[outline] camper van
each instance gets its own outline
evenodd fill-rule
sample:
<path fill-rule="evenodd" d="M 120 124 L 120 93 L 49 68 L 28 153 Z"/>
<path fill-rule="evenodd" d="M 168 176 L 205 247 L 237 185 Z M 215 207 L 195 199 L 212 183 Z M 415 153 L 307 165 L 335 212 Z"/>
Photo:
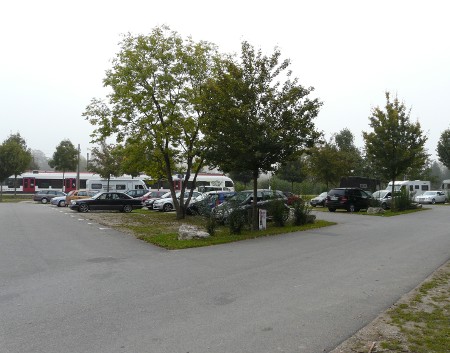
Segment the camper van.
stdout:
<path fill-rule="evenodd" d="M 114 178 L 109 180 L 109 190 L 108 187 L 108 179 L 88 179 L 86 182 L 86 189 L 90 191 L 95 191 L 99 192 L 106 191 L 116 191 L 125 193 L 131 190 L 142 189 L 147 189 L 145 182 L 141 179 L 130 179 Z"/>
<path fill-rule="evenodd" d="M 410 194 L 413 197 L 423 194 L 426 191 L 431 190 L 431 185 L 430 181 L 423 181 L 417 180 L 411 181 L 405 180 L 403 181 L 395 181 L 394 188 L 395 191 L 399 191 L 403 188 L 405 188 Z M 386 190 L 392 190 L 392 182 L 391 180 L 386 188 Z"/>

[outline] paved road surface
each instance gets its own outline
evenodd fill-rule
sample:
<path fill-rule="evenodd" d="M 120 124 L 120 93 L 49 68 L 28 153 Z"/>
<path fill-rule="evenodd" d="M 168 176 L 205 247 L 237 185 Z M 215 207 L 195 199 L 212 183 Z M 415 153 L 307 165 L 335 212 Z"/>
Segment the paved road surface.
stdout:
<path fill-rule="evenodd" d="M 2 203 L 0 210 L 0 353 L 226 353 L 327 352 L 374 318 L 450 258 L 450 206 L 435 206 L 429 211 L 389 218 L 374 217 L 339 213 L 318 213 L 318 217 L 338 221 L 338 225 L 321 229 L 204 248 L 174 251 L 160 249 L 118 232 L 80 219 L 77 213 L 47 205 L 28 203 L 8 204 Z"/>

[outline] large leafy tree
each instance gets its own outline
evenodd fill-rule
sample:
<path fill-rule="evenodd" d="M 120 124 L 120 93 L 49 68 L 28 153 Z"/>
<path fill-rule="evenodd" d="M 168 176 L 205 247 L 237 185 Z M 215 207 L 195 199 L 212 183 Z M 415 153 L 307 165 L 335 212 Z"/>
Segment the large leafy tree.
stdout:
<path fill-rule="evenodd" d="M 94 137 L 101 139 L 114 134 L 119 142 L 129 139 L 139 142 L 151 156 L 151 161 L 143 172 L 158 179 L 163 173 L 169 182 L 178 218 L 184 218 L 186 209 L 192 194 L 188 198 L 184 198 L 187 184 L 192 172 L 195 179 L 203 164 L 202 152 L 204 148 L 200 131 L 200 123 L 204 116 L 203 110 L 197 104 L 204 83 L 212 74 L 214 59 L 217 54 L 214 46 L 205 42 L 194 42 L 191 38 L 185 39 L 165 26 L 156 28 L 148 35 L 126 35 L 121 43 L 121 49 L 113 61 L 113 68 L 107 71 L 103 84 L 112 90 L 107 103 L 97 100 L 93 100 L 83 115 L 98 127 L 94 132 Z M 181 170 L 185 171 L 180 200 L 187 200 L 180 204 L 175 195 L 173 176 Z"/>
<path fill-rule="evenodd" d="M 340 152 L 336 144 L 331 140 L 320 145 L 318 145 L 311 149 L 307 161 L 309 174 L 317 181 L 323 182 L 326 186 L 328 190 L 331 184 L 333 186 L 338 184 L 341 177 L 346 175 L 349 169 L 346 163 L 346 155 Z"/>
<path fill-rule="evenodd" d="M 384 109 L 377 107 L 373 109 L 372 114 L 369 118 L 369 124 L 373 131 L 369 132 L 363 132 L 363 136 L 368 157 L 380 173 L 382 177 L 389 181 L 393 181 L 392 188 L 392 193 L 394 193 L 394 183 L 399 177 L 404 175 L 410 168 L 421 168 L 425 163 L 428 156 L 425 150 L 424 146 L 427 139 L 424 135 L 419 122 L 414 123 L 410 121 L 410 112 L 403 103 L 400 102 L 397 97 L 391 101 L 389 92 L 386 92 L 386 104 Z"/>
<path fill-rule="evenodd" d="M 70 140 L 66 139 L 62 140 L 56 148 L 56 150 L 53 154 L 52 158 L 48 162 L 49 166 L 57 171 L 62 171 L 63 190 L 64 192 L 64 187 L 65 171 L 75 171 L 77 167 L 78 161 L 78 151 L 75 147 Z"/>
<path fill-rule="evenodd" d="M 109 185 L 111 177 L 114 176 L 118 177 L 123 174 L 121 165 L 123 156 L 123 148 L 119 145 L 115 146 L 111 144 L 107 144 L 105 141 L 101 141 L 99 146 L 92 148 L 92 152 L 88 167 L 89 171 L 99 174 L 103 178 L 107 180 L 107 191 L 109 191 Z"/>
<path fill-rule="evenodd" d="M 362 175 L 364 168 L 364 160 L 359 149 L 355 146 L 354 141 L 354 136 L 348 128 L 344 128 L 338 133 L 334 135 L 334 140 L 338 150 L 339 151 L 345 167 L 347 167 L 342 176 L 358 175 Z"/>
<path fill-rule="evenodd" d="M 240 61 L 230 57 L 220 68 L 217 78 L 209 81 L 203 97 L 202 106 L 207 108 L 208 114 L 204 128 L 208 144 L 211 148 L 207 155 L 208 163 L 219 168 L 225 172 L 251 170 L 252 174 L 254 195 L 253 200 L 253 230 L 258 228 L 257 209 L 257 179 L 260 173 L 274 170 L 276 165 L 301 154 L 305 149 L 311 147 L 319 136 L 312 120 L 317 116 L 321 103 L 316 99 L 308 99 L 309 95 L 314 88 L 301 86 L 296 78 L 291 78 L 290 64 L 289 60 L 280 61 L 281 52 L 277 49 L 269 56 L 264 55 L 260 50 L 256 51 L 248 42 L 242 42 Z"/>
<path fill-rule="evenodd" d="M 445 129 L 447 130 L 443 131 L 438 142 L 437 148 L 436 151 L 439 159 L 449 170 L 450 168 L 450 129 Z"/>
<path fill-rule="evenodd" d="M 13 173 L 10 163 L 8 163 L 9 159 L 8 152 L 3 142 L 0 146 L 0 200 L 2 200 L 3 192 L 3 185 L 4 181 L 10 177 Z"/>
<path fill-rule="evenodd" d="M 2 144 L 1 159 L 1 163 L 0 170 L 1 168 L 0 176 L 3 177 L 4 173 L 9 173 L 8 177 L 12 175 L 14 176 L 14 193 L 16 196 L 16 184 L 17 176 L 28 169 L 32 162 L 32 157 L 31 150 L 27 147 L 26 142 L 19 133 L 10 135 Z M 3 180 L 7 179 L 5 176 Z"/>
<path fill-rule="evenodd" d="M 305 158 L 301 156 L 293 160 L 289 160 L 279 166 L 279 167 L 276 171 L 275 175 L 282 179 L 291 182 L 291 191 L 294 192 L 294 182 L 300 183 L 305 179 L 307 175 Z"/>

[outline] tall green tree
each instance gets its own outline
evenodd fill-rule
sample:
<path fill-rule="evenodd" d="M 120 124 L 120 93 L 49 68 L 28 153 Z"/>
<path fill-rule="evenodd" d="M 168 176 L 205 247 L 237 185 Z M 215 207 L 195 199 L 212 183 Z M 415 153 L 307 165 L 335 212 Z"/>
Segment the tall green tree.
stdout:
<path fill-rule="evenodd" d="M 340 153 L 344 164 L 347 168 L 343 176 L 349 176 L 353 175 L 358 176 L 363 176 L 364 165 L 364 161 L 361 153 L 359 149 L 355 146 L 354 141 L 354 135 L 348 128 L 344 128 L 338 133 L 334 135 L 334 140 L 338 150 Z"/>
<path fill-rule="evenodd" d="M 9 159 L 8 152 L 4 145 L 4 141 L 0 146 L 0 201 L 2 200 L 3 196 L 3 184 L 13 173 L 13 171 L 9 162 Z"/>
<path fill-rule="evenodd" d="M 300 183 L 305 179 L 307 175 L 305 159 L 301 156 L 293 160 L 289 160 L 279 166 L 279 167 L 276 171 L 275 175 L 281 179 L 287 181 L 291 183 L 291 192 L 294 192 L 294 182 Z"/>
<path fill-rule="evenodd" d="M 277 48 L 270 56 L 263 55 L 261 50 L 256 51 L 248 42 L 242 42 L 240 60 L 230 58 L 222 65 L 216 79 L 211 79 L 206 88 L 202 103 L 208 113 L 204 128 L 206 138 L 211 149 L 207 151 L 207 162 L 225 172 L 251 170 L 252 174 L 254 195 L 253 199 L 252 226 L 254 230 L 258 229 L 257 204 L 257 178 L 261 172 L 273 171 L 278 163 L 282 163 L 300 154 L 307 148 L 311 147 L 320 135 L 315 129 L 313 119 L 317 116 L 321 103 L 316 99 L 307 98 L 314 88 L 306 88 L 300 85 L 297 78 L 292 79 L 289 60 L 280 61 L 281 53 Z"/>
<path fill-rule="evenodd" d="M 228 174 L 229 176 L 233 181 L 242 183 L 246 189 L 248 183 L 252 181 L 252 171 L 246 170 L 242 170 L 244 171 L 230 171 Z"/>
<path fill-rule="evenodd" d="M 53 154 L 52 158 L 48 162 L 49 166 L 57 171 L 62 171 L 62 176 L 63 192 L 65 185 L 65 172 L 70 171 L 75 171 L 77 167 L 78 159 L 78 151 L 75 147 L 70 140 L 66 139 L 62 140 L 56 148 L 56 150 Z"/>
<path fill-rule="evenodd" d="M 145 173 L 158 179 L 162 173 L 169 182 L 178 218 L 184 218 L 186 209 L 192 194 L 184 198 L 188 181 L 193 173 L 193 183 L 204 162 L 202 152 L 205 147 L 200 129 L 201 121 L 204 117 L 204 112 L 197 103 L 205 81 L 211 77 L 217 50 L 212 44 L 204 42 L 195 42 L 190 38 L 184 39 L 177 33 L 164 26 L 155 28 L 149 35 L 126 35 L 121 43 L 121 49 L 113 61 L 113 68 L 107 71 L 103 84 L 112 90 L 107 103 L 94 99 L 83 115 L 97 126 L 93 137 L 98 140 L 114 134 L 120 143 L 131 137 L 135 141 L 139 140 L 146 145 L 146 151 L 151 153 L 151 162 L 146 166 Z M 176 197 L 172 175 L 184 171 L 184 180 L 182 184 L 180 201 L 186 199 L 185 203 L 180 203 Z"/>
<path fill-rule="evenodd" d="M 392 195 L 394 192 L 394 183 L 399 177 L 404 175 L 410 167 L 419 168 L 425 164 L 428 156 L 424 148 L 427 138 L 423 133 L 419 122 L 414 123 L 410 121 L 410 112 L 403 103 L 400 102 L 397 97 L 391 101 L 389 92 L 386 92 L 386 104 L 384 109 L 377 107 L 372 110 L 372 114 L 369 118 L 369 124 L 373 131 L 369 132 L 363 132 L 363 137 L 365 141 L 365 148 L 370 159 L 385 180 L 393 182 L 392 187 Z"/>
<path fill-rule="evenodd" d="M 445 129 L 447 130 L 443 131 L 438 142 L 437 148 L 436 151 L 439 159 L 449 170 L 450 168 L 450 129 Z"/>
<path fill-rule="evenodd" d="M 117 177 L 123 174 L 121 165 L 123 156 L 123 150 L 121 146 L 115 146 L 111 144 L 107 144 L 105 141 L 101 141 L 99 146 L 92 148 L 91 158 L 89 162 L 88 170 L 95 173 L 99 174 L 102 178 L 107 180 L 107 191 L 109 191 L 110 178 L 114 176 Z"/>
<path fill-rule="evenodd" d="M 6 172 L 10 173 L 8 177 L 12 175 L 14 176 L 14 195 L 16 195 L 16 186 L 17 176 L 19 175 L 28 169 L 32 162 L 32 157 L 31 150 L 27 147 L 26 142 L 21 136 L 20 133 L 10 135 L 3 143 L 2 146 L 2 160 L 1 160 L 3 173 L 2 174 Z"/>
<path fill-rule="evenodd" d="M 331 140 L 320 145 L 318 145 L 311 149 L 307 160 L 308 170 L 309 174 L 317 181 L 325 183 L 327 189 L 338 184 L 341 178 L 346 175 L 349 169 L 346 164 L 346 155 L 340 152 L 336 144 Z"/>

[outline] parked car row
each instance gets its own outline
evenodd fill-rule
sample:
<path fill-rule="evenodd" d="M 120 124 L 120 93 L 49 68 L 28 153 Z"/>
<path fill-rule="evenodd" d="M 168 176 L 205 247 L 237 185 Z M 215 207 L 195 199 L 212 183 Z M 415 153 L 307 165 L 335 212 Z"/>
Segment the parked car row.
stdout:
<path fill-rule="evenodd" d="M 327 207 L 330 212 L 334 212 L 337 209 L 345 209 L 351 212 L 357 212 L 362 209 L 366 209 L 372 205 L 377 205 L 383 209 L 387 209 L 391 207 L 392 199 L 392 194 L 389 189 L 376 191 L 372 195 L 370 192 L 357 188 L 347 187 L 349 188 L 334 188 L 327 192 L 324 192 L 310 200 L 310 205 L 314 207 L 318 206 Z M 431 204 L 440 203 L 448 203 L 448 196 L 442 191 L 427 191 L 413 199 L 418 203 L 427 203 Z"/>

